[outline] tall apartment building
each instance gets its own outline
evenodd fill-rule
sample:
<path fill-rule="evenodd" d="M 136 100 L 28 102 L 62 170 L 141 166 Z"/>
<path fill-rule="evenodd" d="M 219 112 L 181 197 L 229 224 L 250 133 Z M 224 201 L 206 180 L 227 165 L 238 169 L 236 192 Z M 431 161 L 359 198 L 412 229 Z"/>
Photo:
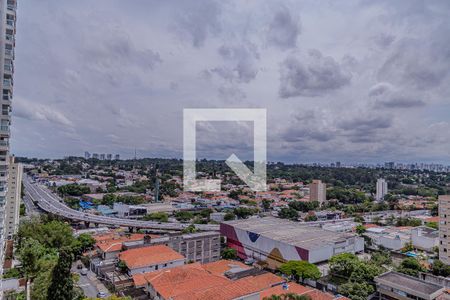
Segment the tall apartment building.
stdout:
<path fill-rule="evenodd" d="M 320 180 L 313 180 L 311 184 L 309 184 L 310 194 L 310 201 L 317 201 L 322 205 L 326 200 L 326 184 L 324 183 Z"/>
<path fill-rule="evenodd" d="M 450 195 L 443 195 L 439 197 L 439 206 L 438 204 L 439 210 L 439 258 L 444 264 L 450 265 Z"/>
<path fill-rule="evenodd" d="M 6 203 L 5 208 L 5 235 L 6 239 L 12 239 L 17 232 L 19 224 L 20 210 L 20 206 L 22 186 L 22 182 L 23 168 L 22 164 L 15 162 L 15 157 L 10 155 L 9 159 L 8 174 L 8 187 Z"/>
<path fill-rule="evenodd" d="M 13 63 L 14 57 L 16 17 L 16 0 L 0 0 L 0 59 L 3 63 L 0 66 L 0 88 L 2 92 L 0 122 L 0 274 L 3 274 L 3 266 L 6 235 L 5 234 L 5 208 L 8 192 L 8 175 L 9 153 L 10 124 L 11 116 L 11 102 L 13 94 L 13 77 L 14 67 Z M 0 286 L 0 300 L 2 297 L 2 289 Z"/>
<path fill-rule="evenodd" d="M 376 187 L 376 201 L 380 201 L 384 199 L 385 195 L 388 193 L 388 187 L 387 183 L 384 178 L 380 178 L 377 180 Z"/>

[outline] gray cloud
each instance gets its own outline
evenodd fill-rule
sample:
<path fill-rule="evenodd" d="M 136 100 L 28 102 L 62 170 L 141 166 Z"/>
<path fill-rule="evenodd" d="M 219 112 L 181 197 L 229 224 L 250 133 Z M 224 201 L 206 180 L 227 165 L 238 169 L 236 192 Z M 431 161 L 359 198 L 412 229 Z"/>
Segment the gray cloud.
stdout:
<path fill-rule="evenodd" d="M 394 96 L 388 99 L 382 100 L 377 100 L 375 103 L 375 107 L 396 108 L 406 108 L 421 107 L 426 105 L 426 104 L 423 100 L 411 97 L 407 97 L 402 95 L 397 95 L 399 96 Z"/>
<path fill-rule="evenodd" d="M 260 107 L 268 109 L 268 159 L 288 161 L 340 160 L 363 161 L 433 159 L 447 161 L 450 139 L 448 114 L 450 38 L 450 22 L 447 2 L 397 1 L 357 1 L 337 6 L 330 2 L 311 3 L 302 1 L 212 1 L 208 0 L 164 1 L 138 1 L 133 5 L 117 0 L 99 0 L 57 1 L 44 0 L 22 2 L 18 12 L 11 150 L 17 155 L 50 156 L 80 155 L 85 151 L 117 152 L 130 158 L 137 147 L 139 156 L 182 157 L 182 117 L 184 108 L 207 107 Z M 203 156 L 227 158 L 231 151 L 251 158 L 251 132 L 236 128 L 222 132 L 220 128 L 201 137 Z"/>
<path fill-rule="evenodd" d="M 387 116 L 359 116 L 352 119 L 347 119 L 342 121 L 338 123 L 338 127 L 345 130 L 352 131 L 371 131 L 381 129 L 387 129 L 392 125 L 392 121 L 391 117 Z"/>
<path fill-rule="evenodd" d="M 250 43 L 241 43 L 243 44 L 233 46 L 227 45 L 222 45 L 218 50 L 219 55 L 224 59 L 225 63 L 218 67 L 211 69 L 211 72 L 216 74 L 227 81 L 234 82 L 247 83 L 256 78 L 258 72 L 257 61 L 259 59 L 259 55 L 255 46 Z"/>
<path fill-rule="evenodd" d="M 413 88 L 422 90 L 426 90 L 438 87 L 448 76 L 448 71 L 450 68 L 450 40 L 447 29 L 446 36 L 442 33 L 437 35 L 433 42 L 426 43 L 422 40 L 418 39 L 404 39 L 399 42 L 396 48 L 387 59 L 379 70 L 378 75 L 379 81 L 387 81 L 399 85 L 407 85 Z"/>
<path fill-rule="evenodd" d="M 343 71 L 338 63 L 331 57 L 327 56 L 323 56 L 321 52 L 317 50 L 311 50 L 306 58 L 301 59 L 291 55 L 284 60 L 280 66 L 280 82 L 279 95 L 283 98 L 287 98 L 301 96 L 313 97 L 323 95 L 349 84 L 351 75 Z"/>
<path fill-rule="evenodd" d="M 221 24 L 219 19 L 221 14 L 220 2 L 215 0 L 195 0 L 193 1 L 186 1 L 178 2 L 179 7 L 175 8 L 177 12 L 174 24 L 171 25 L 179 37 L 183 39 L 188 38 L 195 47 L 202 47 L 208 37 L 218 34 L 222 29 Z"/>
<path fill-rule="evenodd" d="M 269 29 L 267 35 L 267 39 L 270 44 L 283 49 L 293 48 L 297 46 L 297 40 L 298 36 L 301 32 L 301 26 L 299 18 L 293 16 L 287 7 L 282 6 L 275 14 L 269 26 Z"/>
<path fill-rule="evenodd" d="M 34 103 L 33 102 L 24 100 L 19 98 L 14 100 L 14 107 L 13 116 L 21 118 L 32 121 L 42 121 L 47 122 L 51 124 L 66 127 L 73 127 L 73 122 L 68 119 L 64 114 L 56 109 L 46 105 Z"/>
<path fill-rule="evenodd" d="M 401 108 L 405 109 L 408 108 L 421 107 L 426 105 L 425 101 L 419 98 L 420 92 L 415 93 L 415 95 L 411 95 L 411 93 L 407 93 L 399 90 L 391 84 L 384 82 L 375 84 L 369 91 L 369 96 L 376 99 L 374 103 L 374 108 Z"/>

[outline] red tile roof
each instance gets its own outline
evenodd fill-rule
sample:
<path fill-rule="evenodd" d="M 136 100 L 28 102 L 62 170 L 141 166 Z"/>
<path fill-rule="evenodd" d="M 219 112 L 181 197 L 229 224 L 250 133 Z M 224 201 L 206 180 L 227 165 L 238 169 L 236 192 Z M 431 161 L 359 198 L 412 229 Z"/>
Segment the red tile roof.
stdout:
<path fill-rule="evenodd" d="M 223 274 L 233 268 L 249 269 L 252 268 L 248 266 L 243 263 L 238 261 L 226 260 L 218 260 L 218 261 L 207 263 L 202 265 L 202 269 L 203 268 L 210 273 L 215 275 L 224 276 Z"/>
<path fill-rule="evenodd" d="M 216 286 L 222 286 L 228 283 L 230 281 L 224 277 L 213 275 L 202 268 L 200 264 L 194 263 L 195 264 L 190 264 L 179 267 L 152 272 L 144 274 L 146 281 L 165 299 L 174 298 L 180 295 L 210 288 Z"/>
<path fill-rule="evenodd" d="M 184 260 L 184 256 L 183 256 L 169 247 L 164 245 L 157 245 L 155 246 L 151 246 L 139 248 L 132 249 L 124 251 L 119 254 L 119 259 L 125 262 L 128 268 L 131 269 L 155 265 L 171 261 Z"/>
<path fill-rule="evenodd" d="M 123 242 L 132 241 L 136 241 L 141 240 L 144 238 L 145 234 L 133 234 L 126 236 L 128 235 L 119 235 L 113 233 L 109 234 L 98 236 L 93 237 L 96 241 L 96 245 L 101 251 L 106 252 L 111 252 L 120 251 L 122 248 L 122 244 Z"/>
<path fill-rule="evenodd" d="M 203 265 L 196 263 L 154 272 L 133 275 L 133 279 L 136 287 L 141 287 L 147 284 L 165 299 L 182 300 L 229 300 L 238 298 L 246 295 L 259 294 L 261 299 L 275 295 L 279 295 L 287 293 L 304 294 L 308 294 L 314 300 L 334 300 L 333 295 L 294 283 L 289 283 L 287 291 L 281 285 L 285 279 L 271 273 L 265 273 L 254 276 L 249 276 L 236 280 L 230 280 L 222 275 L 229 267 L 230 263 L 235 264 L 242 264 L 234 261 L 221 260 Z"/>

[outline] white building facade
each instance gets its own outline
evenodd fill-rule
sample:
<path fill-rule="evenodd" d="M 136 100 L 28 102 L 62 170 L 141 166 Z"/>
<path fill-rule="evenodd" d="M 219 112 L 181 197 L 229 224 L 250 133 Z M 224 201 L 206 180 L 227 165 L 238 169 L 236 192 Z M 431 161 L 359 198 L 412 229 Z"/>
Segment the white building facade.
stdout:
<path fill-rule="evenodd" d="M 13 93 L 14 54 L 16 25 L 16 0 L 0 0 L 0 58 L 2 62 L 0 69 L 0 77 L 1 75 L 0 85 L 2 92 L 0 122 L 0 274 L 3 274 L 3 263 L 6 237 L 5 232 L 5 208 L 8 192 L 8 175 L 9 153 L 10 124 L 11 120 L 11 104 Z M 0 286 L 0 298 L 2 298 L 2 292 Z"/>
<path fill-rule="evenodd" d="M 6 203 L 5 208 L 5 238 L 9 239 L 13 239 L 18 230 L 20 214 L 20 209 L 22 186 L 22 182 L 23 168 L 22 164 L 15 162 L 15 158 L 12 156 L 9 157 L 8 176 L 8 187 Z"/>
<path fill-rule="evenodd" d="M 376 187 L 376 200 L 379 201 L 383 200 L 385 196 L 388 192 L 388 187 L 387 183 L 384 178 L 380 178 L 377 180 Z"/>

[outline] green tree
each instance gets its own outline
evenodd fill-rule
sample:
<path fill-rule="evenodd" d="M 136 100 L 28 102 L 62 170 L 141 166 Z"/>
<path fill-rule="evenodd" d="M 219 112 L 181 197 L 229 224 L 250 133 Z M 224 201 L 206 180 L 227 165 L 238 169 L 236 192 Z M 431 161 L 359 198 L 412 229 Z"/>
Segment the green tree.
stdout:
<path fill-rule="evenodd" d="M 431 270 L 434 275 L 439 276 L 447 277 L 450 276 L 450 266 L 445 265 L 443 262 L 437 259 L 433 261 L 432 268 Z"/>
<path fill-rule="evenodd" d="M 318 219 L 316 215 L 312 214 L 313 215 L 307 215 L 304 219 L 305 222 L 310 222 L 317 221 Z"/>
<path fill-rule="evenodd" d="M 392 263 L 392 259 L 389 252 L 387 251 L 384 251 L 380 252 L 376 252 L 372 253 L 371 260 L 372 263 L 379 266 L 387 265 L 391 265 Z"/>
<path fill-rule="evenodd" d="M 125 262 L 121 260 L 117 263 L 117 266 L 120 271 L 120 272 L 125 273 L 127 272 L 128 268 Z"/>
<path fill-rule="evenodd" d="M 353 282 L 373 282 L 374 278 L 379 275 L 383 272 L 383 269 L 373 263 L 365 262 L 361 261 L 357 263 L 355 268 L 351 274 L 349 280 Z"/>
<path fill-rule="evenodd" d="M 333 274 L 339 275 L 344 277 L 349 278 L 353 272 L 358 266 L 359 264 L 359 260 L 356 255 L 349 253 L 343 253 L 334 256 L 329 260 L 330 272 Z"/>
<path fill-rule="evenodd" d="M 287 294 L 276 295 L 272 295 L 269 297 L 264 297 L 263 300 L 311 300 L 311 297 L 308 295 L 300 295 L 292 293 L 285 293 Z"/>
<path fill-rule="evenodd" d="M 166 222 L 168 222 L 168 218 L 169 218 L 167 213 L 165 212 L 155 212 L 148 214 L 142 218 L 144 219 L 142 220 L 149 221 Z"/>
<path fill-rule="evenodd" d="M 273 201 L 272 200 L 264 199 L 262 201 L 262 206 L 265 211 L 269 210 Z"/>
<path fill-rule="evenodd" d="M 283 207 L 279 212 L 278 216 L 281 218 L 286 219 L 297 220 L 298 216 L 298 212 L 295 209 L 291 208 L 287 208 Z"/>
<path fill-rule="evenodd" d="M 425 270 L 422 266 L 418 261 L 418 260 L 412 257 L 408 257 L 403 260 L 402 261 L 397 269 L 397 271 L 408 275 L 414 276 L 418 276 L 419 272 L 424 272 Z"/>
<path fill-rule="evenodd" d="M 233 212 L 227 212 L 224 217 L 224 221 L 226 221 L 235 220 L 236 216 Z"/>
<path fill-rule="evenodd" d="M 77 239 L 81 244 L 83 251 L 85 251 L 91 249 L 94 245 L 96 241 L 95 240 L 90 233 L 81 233 L 77 238 Z"/>
<path fill-rule="evenodd" d="M 363 217 L 359 215 L 358 215 L 354 217 L 354 222 L 363 223 L 365 221 Z"/>
<path fill-rule="evenodd" d="M 19 250 L 19 258 L 22 264 L 22 268 L 26 276 L 30 278 L 34 277 L 40 271 L 39 260 L 45 255 L 46 251 L 45 247 L 38 241 L 33 239 L 27 239 L 23 241 L 22 245 Z"/>
<path fill-rule="evenodd" d="M 70 248 L 62 248 L 59 252 L 59 256 L 58 261 L 52 272 L 51 283 L 48 289 L 48 295 L 51 295 L 51 298 L 55 300 L 65 300 L 72 299 L 74 294 L 73 287 L 73 280 L 70 271 L 73 260 L 73 256 Z"/>
<path fill-rule="evenodd" d="M 356 231 L 358 235 L 362 235 L 364 232 L 365 234 L 366 228 L 362 225 L 360 224 L 356 226 Z"/>
<path fill-rule="evenodd" d="M 194 219 L 194 214 L 192 212 L 186 211 L 179 211 L 174 214 L 174 217 L 179 221 L 185 222 L 191 220 L 193 217 Z"/>
<path fill-rule="evenodd" d="M 231 248 L 224 248 L 221 255 L 223 259 L 236 259 L 237 257 L 237 251 L 235 249 Z"/>
<path fill-rule="evenodd" d="M 280 272 L 286 275 L 291 276 L 297 281 L 301 280 L 303 283 L 305 279 L 309 279 L 316 280 L 321 277 L 321 273 L 316 265 L 310 263 L 306 261 L 288 261 L 279 267 Z"/>
<path fill-rule="evenodd" d="M 182 233 L 193 233 L 197 232 L 197 227 L 196 229 L 195 225 L 192 224 L 188 226 L 182 230 Z"/>
<path fill-rule="evenodd" d="M 371 285 L 365 282 L 357 283 L 359 282 L 347 282 L 347 283 L 340 285 L 338 290 L 340 294 L 341 294 L 348 297 L 353 300 L 366 300 L 370 294 L 371 295 L 374 291 L 374 287 Z"/>
<path fill-rule="evenodd" d="M 237 217 L 241 219 L 245 219 L 252 215 L 256 214 L 259 211 L 256 209 L 244 207 L 239 207 L 234 209 L 234 213 Z"/>

